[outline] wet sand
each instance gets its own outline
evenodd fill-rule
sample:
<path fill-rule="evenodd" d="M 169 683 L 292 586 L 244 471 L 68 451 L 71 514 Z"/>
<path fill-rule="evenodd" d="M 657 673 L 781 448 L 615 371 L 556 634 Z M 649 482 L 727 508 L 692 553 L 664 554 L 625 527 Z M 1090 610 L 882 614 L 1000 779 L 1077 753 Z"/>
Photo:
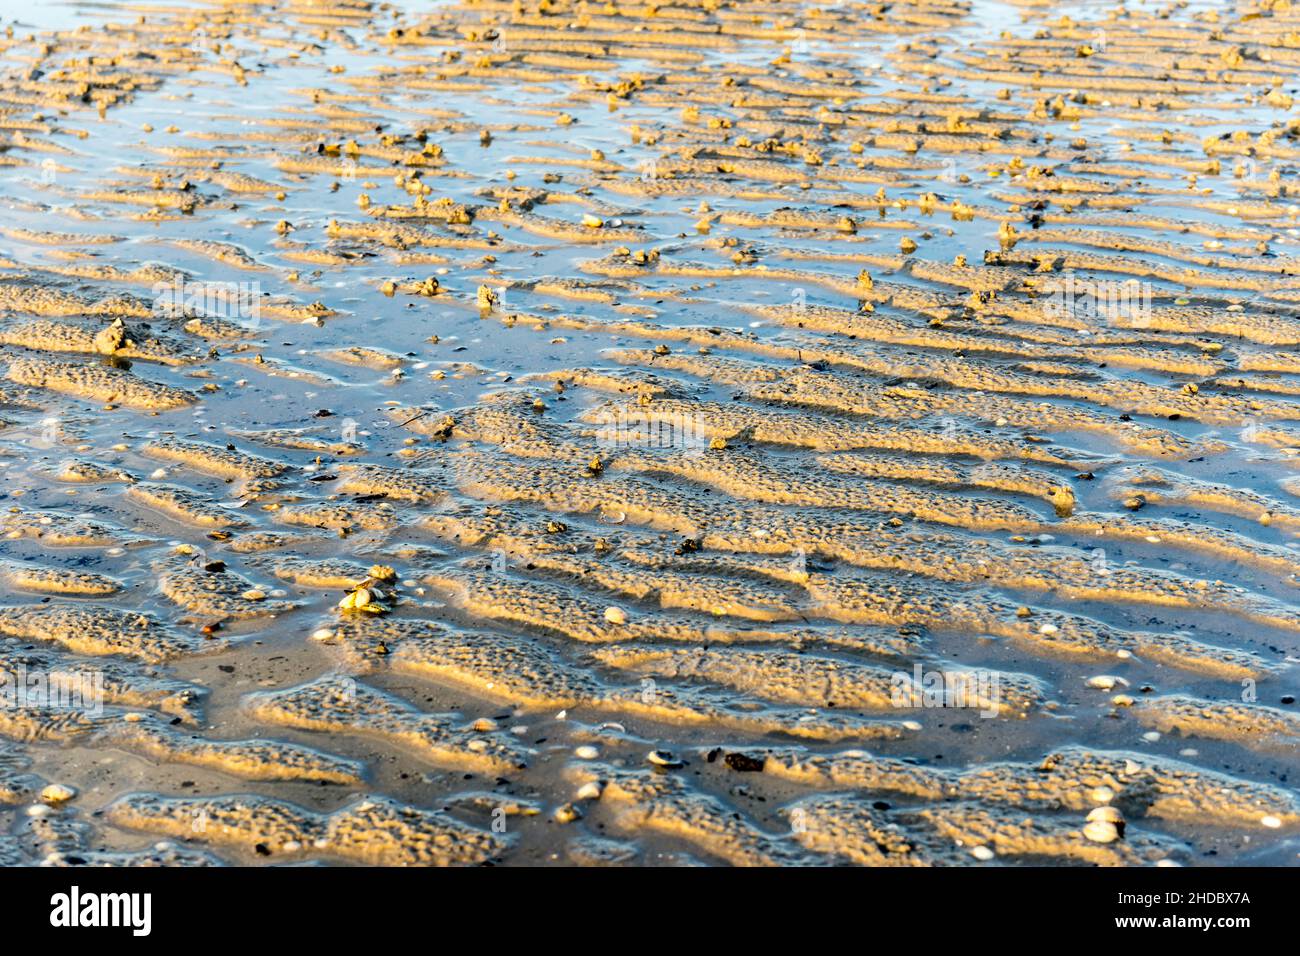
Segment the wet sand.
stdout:
<path fill-rule="evenodd" d="M 0 8 L 0 673 L 27 690 L 0 700 L 0 864 L 1123 865 L 1295 865 L 1300 467 L 1300 120 L 1295 111 L 1300 14 L 1283 3 L 1151 7 L 946 0 L 819 7 L 777 2 L 384 4 L 295 1 Z"/>

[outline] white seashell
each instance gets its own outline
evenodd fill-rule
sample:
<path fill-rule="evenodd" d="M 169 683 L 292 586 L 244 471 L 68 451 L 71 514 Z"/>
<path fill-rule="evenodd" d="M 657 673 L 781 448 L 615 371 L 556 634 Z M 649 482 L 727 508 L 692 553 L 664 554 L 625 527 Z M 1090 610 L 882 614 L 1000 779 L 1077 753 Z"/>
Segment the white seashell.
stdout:
<path fill-rule="evenodd" d="M 1159 740 L 1161 736 L 1160 732 L 1153 731 L 1142 734 L 1142 739 L 1147 742 L 1155 742 Z"/>
<path fill-rule="evenodd" d="M 1119 810 L 1112 806 L 1101 806 L 1095 808 L 1089 812 L 1086 818 L 1087 822 L 1091 823 L 1096 822 L 1102 822 L 1114 824 L 1117 827 L 1124 822 L 1123 816 Z"/>
<path fill-rule="evenodd" d="M 575 756 L 584 760 L 595 760 L 599 755 L 599 750 L 595 746 L 589 745 L 582 745 L 574 749 Z"/>
<path fill-rule="evenodd" d="M 995 859 L 995 852 L 986 846 L 980 845 L 971 848 L 970 853 L 977 859 L 981 861 L 987 861 Z"/>
<path fill-rule="evenodd" d="M 334 631 L 328 628 L 321 628 L 314 631 L 311 635 L 311 640 L 324 641 L 332 639 L 335 635 Z"/>
<path fill-rule="evenodd" d="M 1282 822 L 1279 817 L 1272 815 L 1261 816 L 1260 823 L 1267 828 L 1276 829 L 1282 827 Z"/>
<path fill-rule="evenodd" d="M 610 606 L 605 609 L 604 613 L 604 617 L 607 622 L 614 625 L 622 625 L 626 623 L 627 619 L 626 613 L 618 607 Z"/>
<path fill-rule="evenodd" d="M 338 605 L 339 609 L 350 610 L 363 608 L 371 603 L 372 594 L 370 590 L 365 588 L 358 588 L 358 589 L 344 596 L 340 601 Z"/>
<path fill-rule="evenodd" d="M 1106 804 L 1110 802 L 1114 799 L 1115 793 L 1112 788 L 1105 786 L 1099 786 L 1091 791 L 1090 797 L 1099 804 Z"/>
<path fill-rule="evenodd" d="M 1086 824 L 1083 829 L 1083 834 L 1089 841 L 1100 843 L 1108 843 L 1113 842 L 1119 838 L 1118 828 L 1114 823 L 1107 821 L 1094 821 Z"/>

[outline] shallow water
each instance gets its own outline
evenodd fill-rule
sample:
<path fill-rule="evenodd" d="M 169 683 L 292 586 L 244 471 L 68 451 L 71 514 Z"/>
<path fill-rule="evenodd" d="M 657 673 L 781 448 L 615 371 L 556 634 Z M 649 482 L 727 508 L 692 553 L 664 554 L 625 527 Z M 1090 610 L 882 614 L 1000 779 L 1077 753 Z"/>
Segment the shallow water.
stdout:
<path fill-rule="evenodd" d="M 1203 4 L 1115 15 L 1103 4 L 685 5 L 681 7 L 355 3 L 0 6 L 0 117 L 0 350 L 3 358 L 0 654 L 6 671 L 72 687 L 0 711 L 0 862 L 73 863 L 439 863 L 1008 865 L 1293 864 L 1297 857 L 1295 678 L 1300 470 L 1295 90 L 1300 14 Z M 1123 815 L 1117 831 L 1084 823 L 1103 804 Z M 77 793 L 32 814 L 51 781 Z"/>

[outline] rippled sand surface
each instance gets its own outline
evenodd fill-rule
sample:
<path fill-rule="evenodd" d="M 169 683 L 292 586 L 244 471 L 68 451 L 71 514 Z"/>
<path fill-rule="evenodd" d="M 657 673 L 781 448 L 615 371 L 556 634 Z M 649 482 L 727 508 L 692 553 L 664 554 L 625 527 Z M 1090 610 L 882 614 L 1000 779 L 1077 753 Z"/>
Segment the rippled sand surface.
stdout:
<path fill-rule="evenodd" d="M 788 2 L 230 2 L 0 7 L 0 666 L 11 692 L 0 707 L 0 863 L 269 864 L 1211 865 L 1296 863 L 1300 532 L 1299 11 L 1284 2 L 1135 5 L 958 0 L 810 5 Z"/>

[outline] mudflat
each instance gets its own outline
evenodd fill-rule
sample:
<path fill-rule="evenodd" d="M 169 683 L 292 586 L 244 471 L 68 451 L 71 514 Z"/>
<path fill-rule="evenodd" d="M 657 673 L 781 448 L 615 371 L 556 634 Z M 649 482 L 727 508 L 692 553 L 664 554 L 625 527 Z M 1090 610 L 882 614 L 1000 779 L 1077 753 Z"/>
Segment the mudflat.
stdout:
<path fill-rule="evenodd" d="M 1143 6 L 979 0 L 814 4 L 737 0 L 671 3 L 202 1 L 0 12 L 0 864 L 1127 865 L 1294 865 L 1300 640 L 1300 115 L 1300 10 L 1281 0 Z"/>

